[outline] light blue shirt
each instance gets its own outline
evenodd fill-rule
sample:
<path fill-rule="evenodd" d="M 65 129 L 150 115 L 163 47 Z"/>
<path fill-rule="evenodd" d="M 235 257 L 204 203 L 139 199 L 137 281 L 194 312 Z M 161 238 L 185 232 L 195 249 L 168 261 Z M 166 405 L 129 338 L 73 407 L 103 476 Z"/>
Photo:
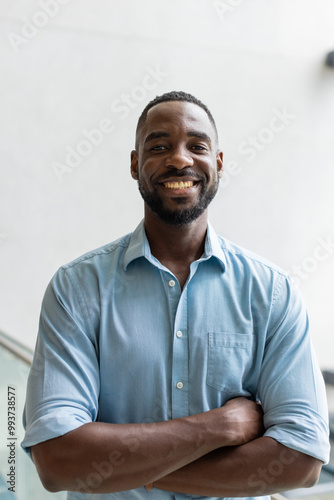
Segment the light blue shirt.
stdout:
<path fill-rule="evenodd" d="M 328 462 L 329 450 L 326 398 L 323 380 L 312 350 L 307 314 L 299 293 L 283 271 L 261 258 L 217 236 L 209 223 L 203 256 L 191 264 L 190 274 L 182 291 L 175 276 L 152 255 L 142 221 L 135 231 L 60 268 L 48 286 L 43 303 L 35 355 L 29 378 L 24 421 L 26 432 L 22 446 L 26 449 L 35 444 L 64 434 L 88 422 L 133 423 L 158 422 L 199 413 L 222 406 L 229 399 L 239 396 L 260 400 L 263 406 L 266 435 L 289 447 Z M 68 493 L 68 499 L 134 499 L 175 500 L 200 497 L 166 492 L 155 489 L 148 493 L 144 487 L 125 492 L 95 495 L 94 487 L 103 473 L 97 469 L 96 475 L 86 479 L 86 485 L 92 493 Z M 263 493 L 264 478 L 255 470 L 250 479 L 259 489 L 259 495 Z M 286 456 L 266 472 L 272 479 L 284 462 L 290 459 Z M 116 451 L 111 460 L 111 467 L 127 467 Z M 82 483 L 78 482 L 78 491 L 84 491 Z"/>

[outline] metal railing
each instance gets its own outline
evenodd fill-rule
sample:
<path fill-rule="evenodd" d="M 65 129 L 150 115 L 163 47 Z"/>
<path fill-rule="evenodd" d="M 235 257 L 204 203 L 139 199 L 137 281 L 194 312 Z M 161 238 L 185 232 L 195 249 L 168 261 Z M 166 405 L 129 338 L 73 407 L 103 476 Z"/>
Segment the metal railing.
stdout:
<path fill-rule="evenodd" d="M 31 349 L 16 341 L 12 338 L 0 331 L 0 345 L 12 353 L 17 357 L 25 362 L 29 365 L 31 365 L 33 357 L 33 352 Z"/>

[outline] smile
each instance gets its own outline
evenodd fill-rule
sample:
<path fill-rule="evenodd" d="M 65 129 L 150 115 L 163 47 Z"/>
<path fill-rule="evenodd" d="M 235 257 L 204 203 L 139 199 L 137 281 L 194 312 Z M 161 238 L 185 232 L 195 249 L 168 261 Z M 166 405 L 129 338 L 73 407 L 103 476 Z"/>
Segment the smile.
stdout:
<path fill-rule="evenodd" d="M 186 189 L 191 187 L 195 185 L 195 182 L 193 181 L 182 181 L 178 182 L 164 182 L 163 185 L 165 188 L 170 189 Z"/>

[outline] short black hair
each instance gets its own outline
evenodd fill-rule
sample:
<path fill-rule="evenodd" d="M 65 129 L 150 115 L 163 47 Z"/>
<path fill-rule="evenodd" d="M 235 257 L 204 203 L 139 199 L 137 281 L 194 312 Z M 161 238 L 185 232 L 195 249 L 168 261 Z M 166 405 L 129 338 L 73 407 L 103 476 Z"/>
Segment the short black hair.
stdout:
<path fill-rule="evenodd" d="M 146 105 L 139 118 L 136 129 L 136 147 L 137 145 L 137 140 L 139 131 L 146 121 L 148 111 L 153 107 L 158 104 L 166 102 L 177 101 L 189 102 L 197 105 L 201 107 L 206 113 L 215 131 L 217 142 L 218 144 L 218 133 L 215 121 L 210 111 L 206 105 L 198 99 L 192 95 L 183 91 L 170 91 L 172 92 L 165 93 L 159 96 L 157 96 Z"/>

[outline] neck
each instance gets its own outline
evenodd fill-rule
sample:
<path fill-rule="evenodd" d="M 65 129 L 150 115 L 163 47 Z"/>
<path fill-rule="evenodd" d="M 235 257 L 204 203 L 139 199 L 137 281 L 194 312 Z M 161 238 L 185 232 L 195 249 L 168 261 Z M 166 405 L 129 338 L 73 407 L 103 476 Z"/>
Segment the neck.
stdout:
<path fill-rule="evenodd" d="M 191 265 L 190 263 L 200 258 L 203 253 L 207 228 L 207 221 L 208 215 L 206 211 L 197 219 L 191 223 L 181 226 L 176 226 L 164 223 L 158 216 L 145 207 L 145 229 L 152 253 L 162 264 L 170 263 Z"/>

